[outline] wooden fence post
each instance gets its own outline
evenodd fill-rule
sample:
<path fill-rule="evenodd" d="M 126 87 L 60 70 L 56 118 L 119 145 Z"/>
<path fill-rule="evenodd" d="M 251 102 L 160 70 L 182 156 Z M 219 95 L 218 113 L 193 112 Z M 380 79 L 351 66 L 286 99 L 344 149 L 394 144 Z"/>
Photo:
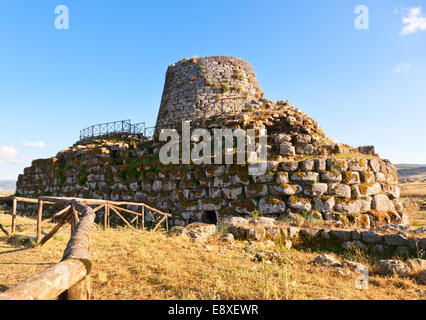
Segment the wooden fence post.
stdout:
<path fill-rule="evenodd" d="M 42 218 L 43 206 L 43 202 L 44 201 L 40 200 L 38 202 L 38 206 L 37 223 L 37 241 L 38 243 L 41 239 L 41 228 Z"/>
<path fill-rule="evenodd" d="M 11 232 L 12 236 L 15 232 L 15 228 L 16 212 L 17 204 L 17 200 L 14 196 L 13 198 L 12 213 L 12 219 Z"/>
<path fill-rule="evenodd" d="M 104 214 L 104 228 L 106 231 L 107 226 L 108 228 L 108 223 L 109 209 L 109 205 L 107 204 L 105 205 Z"/>
<path fill-rule="evenodd" d="M 71 234 L 73 233 L 79 221 L 78 214 L 74 206 L 75 205 L 71 205 Z"/>
<path fill-rule="evenodd" d="M 66 299 L 69 300 L 89 300 L 90 298 L 91 291 L 90 284 L 90 275 L 88 275 L 67 290 L 67 295 Z"/>
<path fill-rule="evenodd" d="M 145 228 L 145 218 L 144 209 L 144 205 L 142 205 L 142 213 L 141 211 L 142 215 L 142 230 L 146 229 Z"/>

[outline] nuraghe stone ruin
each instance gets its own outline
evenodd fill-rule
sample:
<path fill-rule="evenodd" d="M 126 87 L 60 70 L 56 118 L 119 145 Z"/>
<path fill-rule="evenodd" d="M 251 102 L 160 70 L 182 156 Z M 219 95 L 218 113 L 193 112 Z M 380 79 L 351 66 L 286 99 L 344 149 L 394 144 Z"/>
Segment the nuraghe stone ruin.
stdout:
<path fill-rule="evenodd" d="M 230 217 L 258 215 L 291 221 L 314 218 L 347 226 L 371 227 L 389 223 L 407 224 L 407 217 L 399 200 L 396 169 L 388 160 L 381 159 L 368 148 L 357 149 L 331 141 L 323 132 L 316 121 L 286 101 L 272 101 L 264 98 L 250 64 L 238 58 L 221 56 L 184 59 L 168 67 L 154 138 L 150 140 L 125 135 L 112 137 L 100 137 L 73 145 L 49 159 L 34 160 L 19 178 L 17 184 L 17 195 L 34 198 L 43 195 L 134 201 L 143 202 L 173 214 L 172 225 L 184 225 L 197 221 L 213 223 Z M 248 166 L 235 164 L 218 165 L 174 164 L 163 165 L 159 160 L 159 150 L 164 142 L 159 141 L 159 130 L 163 128 L 175 128 L 180 132 L 182 120 L 191 120 L 191 128 L 205 128 L 212 132 L 216 128 L 266 129 L 268 158 L 266 174 L 254 176 L 248 175 Z M 36 208 L 29 205 L 20 205 L 19 210 L 31 215 Z"/>

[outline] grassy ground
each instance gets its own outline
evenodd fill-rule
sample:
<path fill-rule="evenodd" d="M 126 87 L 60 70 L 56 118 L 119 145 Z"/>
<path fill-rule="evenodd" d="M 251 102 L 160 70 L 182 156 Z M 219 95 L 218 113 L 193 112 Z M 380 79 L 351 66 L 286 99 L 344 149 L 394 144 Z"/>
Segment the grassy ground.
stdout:
<path fill-rule="evenodd" d="M 405 183 L 399 185 L 401 190 L 401 200 L 408 204 L 407 210 L 410 216 L 410 223 L 415 227 L 419 227 L 426 226 L 426 183 Z"/>
<path fill-rule="evenodd" d="M 180 236 L 169 236 L 161 232 L 133 231 L 123 228 L 116 230 L 94 230 L 91 235 L 91 250 L 94 264 L 92 274 L 93 299 L 425 299 L 424 295 L 415 294 L 414 290 L 425 289 L 412 279 L 403 279 L 396 277 L 385 278 L 373 275 L 369 277 L 369 288 L 365 290 L 356 290 L 354 284 L 356 274 L 343 276 L 330 269 L 308 265 L 319 252 L 288 250 L 281 252 L 281 261 L 268 264 L 251 261 L 243 249 L 248 242 L 236 242 L 234 247 L 213 238 L 208 244 L 196 244 Z M 6 236 L 0 235 L 0 292 L 4 291 L 37 272 L 60 260 L 71 230 L 67 227 L 41 248 L 33 248 L 27 244 L 7 241 Z M 35 234 L 35 222 L 30 218 L 17 217 L 17 232 Z M 5 228 L 10 228 L 10 216 L 0 214 L 0 222 Z M 360 255 L 349 257 L 367 263 L 368 259 Z M 48 225 L 42 231 L 47 231 L 54 225 Z"/>
<path fill-rule="evenodd" d="M 409 213 L 410 220 L 410 224 L 416 228 L 421 227 L 426 227 L 426 209 L 424 206 L 422 210 L 419 206 L 414 206 L 406 208 L 408 213 Z M 426 197 L 418 197 L 416 198 L 410 198 L 409 200 L 416 202 L 417 204 L 426 203 Z"/>
<path fill-rule="evenodd" d="M 401 197 L 426 197 L 426 183 L 405 183 L 399 185 L 401 192 Z"/>

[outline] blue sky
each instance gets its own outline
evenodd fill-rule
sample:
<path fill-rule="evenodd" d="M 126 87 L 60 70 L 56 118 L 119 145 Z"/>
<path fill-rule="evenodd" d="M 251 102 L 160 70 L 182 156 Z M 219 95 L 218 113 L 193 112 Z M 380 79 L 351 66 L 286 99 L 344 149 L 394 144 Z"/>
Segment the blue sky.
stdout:
<path fill-rule="evenodd" d="M 78 140 L 80 129 L 95 123 L 126 119 L 154 125 L 161 97 L 167 66 L 185 57 L 217 55 L 237 56 L 249 61 L 253 66 L 266 97 L 274 100 L 287 99 L 319 122 L 328 136 L 335 140 L 356 146 L 374 144 L 379 154 L 395 163 L 426 163 L 426 1 L 327 0 L 269 1 L 118 1 L 48 0 L 40 1 L 6 0 L 0 2 L 0 106 L 1 110 L 0 149 L 0 179 L 14 179 L 32 159 L 49 157 Z M 59 4 L 69 7 L 69 30 L 57 30 L 54 25 L 56 15 L 54 11 Z M 355 29 L 354 22 L 358 15 L 354 11 L 357 5 L 367 5 L 369 16 L 369 29 Z"/>

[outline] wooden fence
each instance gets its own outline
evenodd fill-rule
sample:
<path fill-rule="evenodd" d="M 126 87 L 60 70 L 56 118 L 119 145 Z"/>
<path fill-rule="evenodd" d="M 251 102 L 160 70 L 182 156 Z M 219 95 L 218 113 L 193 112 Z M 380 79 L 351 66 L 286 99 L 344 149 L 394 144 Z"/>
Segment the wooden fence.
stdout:
<path fill-rule="evenodd" d="M 104 210 L 103 223 L 104 228 L 110 227 L 111 215 L 116 215 L 130 228 L 135 230 L 141 220 L 142 229 L 145 229 L 145 211 L 147 210 L 159 215 L 161 218 L 152 230 L 156 231 L 164 222 L 166 230 L 168 230 L 168 219 L 171 215 L 154 208 L 143 203 L 135 202 L 111 201 L 107 200 L 93 199 L 70 198 L 64 197 L 51 197 L 43 196 L 35 199 L 11 196 L 12 197 L 0 197 L 0 202 L 12 202 L 11 219 L 12 219 L 10 236 L 14 234 L 15 230 L 17 211 L 17 206 L 18 202 L 37 204 L 37 226 L 36 232 L 37 242 L 41 241 L 45 242 L 59 230 L 61 226 L 65 224 L 72 213 L 70 210 L 72 205 L 67 204 L 72 200 L 77 200 L 82 204 L 90 206 L 95 206 L 93 209 L 94 213 L 100 210 Z M 47 219 L 43 221 L 43 209 L 44 205 L 59 205 L 66 204 L 67 206 Z M 56 219 L 61 219 L 59 223 L 46 237 L 49 236 L 46 240 L 41 239 L 42 229 L 43 224 Z M 135 216 L 130 221 L 126 220 L 120 212 L 125 212 Z M 121 207 L 124 206 L 132 206 L 140 208 L 140 212 Z M 7 231 L 0 223 L 0 229 L 8 235 Z"/>
<path fill-rule="evenodd" d="M 71 219 L 71 236 L 60 262 L 32 276 L 0 295 L 0 300 L 50 300 L 54 299 L 85 300 L 90 298 L 90 273 L 92 265 L 89 248 L 89 235 L 95 219 L 96 211 L 104 208 L 105 212 L 103 220 L 105 228 L 109 226 L 111 211 L 123 220 L 128 227 L 135 229 L 132 225 L 138 218 L 142 217 L 142 224 L 144 228 L 144 210 L 147 209 L 163 216 L 154 228 L 155 232 L 164 221 L 168 230 L 168 219 L 171 215 L 160 211 L 143 203 L 123 202 L 118 202 L 102 200 L 55 197 L 41 197 L 37 199 L 32 199 L 16 197 L 2 197 L 0 201 L 12 201 L 12 221 L 11 234 L 13 235 L 15 231 L 16 209 L 18 201 L 38 204 L 37 217 L 37 246 L 41 246 L 53 236 L 67 221 Z M 65 208 L 61 210 L 48 219 L 42 221 L 43 204 L 65 205 Z M 41 238 L 41 231 L 42 223 L 55 219 L 60 219 L 58 223 L 48 234 Z M 124 205 L 141 206 L 141 213 L 120 207 Z M 129 222 L 121 215 L 119 211 L 130 213 L 136 216 Z M 7 234 L 9 233 L 0 224 L 0 228 Z M 96 205 L 96 208 L 91 208 L 90 205 Z"/>

